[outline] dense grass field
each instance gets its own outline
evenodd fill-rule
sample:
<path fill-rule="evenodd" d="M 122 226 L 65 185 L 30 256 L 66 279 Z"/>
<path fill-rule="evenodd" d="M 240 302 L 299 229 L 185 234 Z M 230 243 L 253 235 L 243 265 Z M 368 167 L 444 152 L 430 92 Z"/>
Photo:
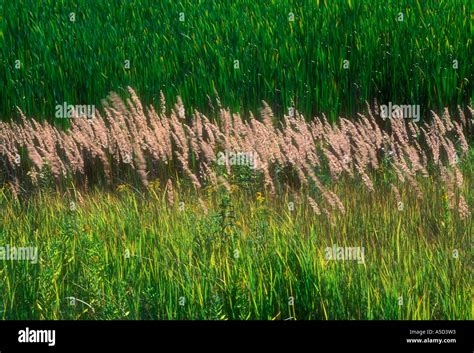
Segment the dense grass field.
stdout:
<path fill-rule="evenodd" d="M 208 96 L 215 97 L 215 92 L 219 93 L 223 105 L 242 112 L 255 111 L 265 99 L 279 116 L 289 107 L 294 105 L 309 118 L 324 111 L 333 120 L 343 113 L 349 116 L 365 109 L 365 100 L 420 105 L 423 112 L 467 104 L 472 95 L 473 64 L 472 21 L 468 0 L 391 0 L 361 1 L 285 0 L 258 2 L 246 0 L 224 1 L 151 1 L 18 0 L 0 2 L 0 118 L 15 118 L 17 105 L 29 116 L 48 119 L 57 123 L 65 123 L 54 119 L 55 104 L 97 104 L 112 91 L 124 95 L 127 86 L 133 86 L 145 103 L 158 103 L 161 89 L 172 102 L 179 94 L 188 109 L 197 108 L 204 113 L 210 113 Z"/>
<path fill-rule="evenodd" d="M 249 192 L 235 186 L 231 191 L 208 189 L 197 195 L 194 191 L 176 190 L 174 207 L 164 197 L 163 188 L 156 184 L 140 192 L 124 184 L 114 194 L 96 190 L 84 195 L 74 191 L 61 195 L 43 190 L 20 202 L 14 200 L 4 188 L 0 192 L 0 205 L 4 219 L 0 229 L 0 243 L 21 246 L 36 244 L 40 255 L 37 264 L 21 261 L 4 263 L 0 269 L 0 318 L 7 319 L 317 319 L 472 319 L 470 275 L 472 271 L 471 251 L 473 227 L 471 219 L 461 220 L 455 210 L 448 209 L 445 190 L 440 187 L 438 178 L 426 178 L 418 184 L 427 197 L 419 200 L 409 187 L 400 187 L 401 199 L 405 206 L 401 212 L 394 194 L 383 180 L 377 181 L 375 194 L 350 181 L 342 181 L 330 189 L 340 194 L 346 210 L 346 214 L 316 215 L 306 200 L 298 200 L 291 194 L 275 197 Z M 364 264 L 357 261 L 330 261 L 325 258 L 325 248 L 335 246 L 364 247 Z M 474 201 L 472 163 L 466 163 L 464 190 L 470 203 Z"/>
<path fill-rule="evenodd" d="M 77 119 L 68 133 L 24 119 L 23 124 L 0 124 L 0 140 L 7 148 L 2 167 L 0 242 L 3 247 L 36 248 L 37 256 L 20 260 L 1 257 L 0 308 L 3 319 L 443 319 L 472 319 L 471 288 L 473 226 L 469 206 L 474 203 L 473 167 L 474 154 L 463 134 L 464 125 L 446 113 L 421 127 L 395 118 L 384 131 L 377 126 L 375 117 L 341 121 L 333 126 L 318 118 L 308 123 L 301 117 L 287 117 L 284 127 L 272 123 L 268 108 L 248 124 L 223 109 L 218 125 L 197 114 L 189 123 L 181 106 L 181 116 L 144 110 L 136 96 L 128 107 L 116 97 L 104 113 L 109 118 Z M 219 164 L 219 151 L 246 151 L 245 145 L 255 158 L 250 165 Z"/>
<path fill-rule="evenodd" d="M 0 320 L 32 319 L 341 320 L 473 320 L 472 264 L 474 187 L 474 142 L 472 12 L 468 0 L 385 0 L 153 1 L 20 0 L 0 2 L 0 294 Z M 69 110 L 68 105 L 94 107 L 85 115 L 81 107 Z M 393 105 L 402 105 L 387 115 L 383 112 Z M 412 112 L 421 109 L 420 119 Z"/>

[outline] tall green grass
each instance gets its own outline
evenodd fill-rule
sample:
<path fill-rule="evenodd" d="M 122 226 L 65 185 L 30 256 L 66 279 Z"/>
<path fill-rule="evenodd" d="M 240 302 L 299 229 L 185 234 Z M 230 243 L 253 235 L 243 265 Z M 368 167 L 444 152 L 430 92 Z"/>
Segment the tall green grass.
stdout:
<path fill-rule="evenodd" d="M 320 112 L 330 112 L 333 118 L 339 114 L 361 111 L 364 101 L 376 98 L 381 102 L 391 101 L 400 104 L 420 104 L 423 111 L 466 103 L 472 96 L 473 63 L 472 38 L 469 31 L 470 9 L 466 0 L 419 1 L 415 0 L 337 1 L 310 0 L 237 1 L 152 1 L 19 0 L 2 2 L 0 6 L 0 118 L 13 117 L 17 105 L 29 116 L 45 117 L 53 121 L 55 105 L 65 101 L 71 104 L 98 104 L 110 91 L 123 92 L 126 86 L 133 86 L 148 104 L 159 98 L 161 89 L 170 102 L 181 95 L 186 106 L 198 108 L 205 113 L 210 110 L 207 96 L 219 93 L 223 104 L 237 110 L 256 110 L 264 99 L 271 103 L 278 115 L 293 103 L 308 117 Z M 76 21 L 71 23 L 69 15 L 74 12 Z M 125 60 L 130 60 L 130 69 L 125 69 Z M 458 60 L 458 69 L 453 69 L 453 60 Z M 239 69 L 234 68 L 234 60 L 239 60 Z M 348 60 L 349 67 L 344 69 L 344 60 Z M 184 13 L 184 21 L 180 22 L 180 13 Z M 401 12 L 404 21 L 397 21 Z M 16 59 L 21 68 L 15 69 Z"/>
<path fill-rule="evenodd" d="M 38 265 L 22 261 L 0 261 L 0 319 L 324 319 L 471 319 L 470 247 L 473 231 L 472 220 L 460 220 L 456 211 L 449 209 L 445 200 L 445 190 L 432 177 L 419 181 L 424 198 L 419 200 L 408 186 L 400 189 L 405 208 L 401 212 L 386 182 L 378 181 L 375 193 L 366 191 L 362 185 L 344 180 L 331 188 L 343 197 L 346 213 L 316 216 L 305 202 L 288 195 L 270 197 L 235 188 L 231 193 L 210 189 L 200 195 L 209 209 L 207 215 L 196 200 L 197 195 L 183 190 L 176 194 L 174 207 L 167 202 L 159 186 L 154 185 L 142 194 L 124 185 L 115 194 L 96 191 L 81 197 L 77 194 L 61 195 L 43 190 L 28 200 L 14 201 L 6 190 L 0 191 L 0 246 L 39 246 Z M 365 264 L 353 261 L 326 261 L 324 250 L 334 245 L 365 248 Z M 468 204 L 473 201 L 472 164 L 464 175 Z M 288 202 L 294 202 L 294 211 L 289 211 Z"/>

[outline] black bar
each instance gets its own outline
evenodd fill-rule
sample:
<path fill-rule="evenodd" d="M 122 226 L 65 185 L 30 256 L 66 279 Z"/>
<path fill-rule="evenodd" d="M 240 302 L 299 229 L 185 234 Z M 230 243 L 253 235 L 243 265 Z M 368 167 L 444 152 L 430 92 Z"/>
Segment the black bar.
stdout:
<path fill-rule="evenodd" d="M 98 350 L 139 352 L 144 351 L 164 351 L 189 349 L 195 350 L 215 350 L 224 351 L 230 349 L 245 352 L 259 350 L 266 352 L 275 349 L 279 351 L 286 350 L 293 352 L 333 352 L 346 351 L 363 352 L 372 351 L 383 352 L 387 351 L 402 352 L 474 352 L 474 326 L 472 321 L 280 321 L 276 322 L 264 321 L 75 321 L 0 321 L 0 353 L 19 352 L 58 352 L 79 351 L 90 352 Z M 55 330 L 53 347 L 51 337 L 44 335 L 45 343 L 18 343 L 21 329 L 24 340 L 28 331 L 33 340 L 46 332 L 32 334 L 32 330 Z M 420 343 L 408 343 L 406 339 L 422 339 Z M 435 340 L 456 340 L 449 342 L 428 341 Z"/>

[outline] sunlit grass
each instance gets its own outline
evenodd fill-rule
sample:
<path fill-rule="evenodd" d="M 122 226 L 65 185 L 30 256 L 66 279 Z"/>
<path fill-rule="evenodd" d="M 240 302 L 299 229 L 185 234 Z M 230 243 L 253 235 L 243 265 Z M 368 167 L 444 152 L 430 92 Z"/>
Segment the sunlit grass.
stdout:
<path fill-rule="evenodd" d="M 29 116 L 45 117 L 53 122 L 56 104 L 94 104 L 98 106 L 111 90 L 125 94 L 127 85 L 134 87 L 146 103 L 157 103 L 161 89 L 170 102 L 180 95 L 187 107 L 194 107 L 205 113 L 209 113 L 208 97 L 219 91 L 223 105 L 246 112 L 260 107 L 262 98 L 271 103 L 278 116 L 293 103 L 307 118 L 325 111 L 334 119 L 341 113 L 361 112 L 365 100 L 420 105 L 423 112 L 466 104 L 472 96 L 472 39 L 469 35 L 469 8 L 467 0 L 448 0 L 306 1 L 284 0 L 260 2 L 246 0 L 230 1 L 99 1 L 69 0 L 57 2 L 47 1 L 18 0 L 2 2 L 0 6 L 0 87 L 0 117 L 14 117 L 17 105 Z"/>
<path fill-rule="evenodd" d="M 205 213 L 194 192 L 183 190 L 176 192 L 174 207 L 169 204 L 158 185 L 140 193 L 127 186 L 113 193 L 94 191 L 86 195 L 66 196 L 43 191 L 22 202 L 14 201 L 5 188 L 0 195 L 1 218 L 0 229 L 0 245 L 38 246 L 40 259 L 37 265 L 22 261 L 0 261 L 0 317 L 6 319 L 357 319 L 471 319 L 470 252 L 472 220 L 459 220 L 457 212 L 447 207 L 443 190 L 432 176 L 418 181 L 425 198 L 419 200 L 408 186 L 400 186 L 404 209 L 399 211 L 396 200 L 383 180 L 377 180 L 375 192 L 369 192 L 361 185 L 345 180 L 332 187 L 341 197 L 347 213 L 316 216 L 307 204 L 291 194 L 274 196 L 233 188 L 232 193 L 211 189 L 198 195 L 209 210 Z M 365 261 L 325 261 L 324 250 L 334 244 L 349 247 L 360 246 L 365 248 Z M 472 165 L 465 168 L 465 194 L 469 203 L 473 202 Z M 294 202 L 294 211 L 290 210 L 288 202 Z"/>

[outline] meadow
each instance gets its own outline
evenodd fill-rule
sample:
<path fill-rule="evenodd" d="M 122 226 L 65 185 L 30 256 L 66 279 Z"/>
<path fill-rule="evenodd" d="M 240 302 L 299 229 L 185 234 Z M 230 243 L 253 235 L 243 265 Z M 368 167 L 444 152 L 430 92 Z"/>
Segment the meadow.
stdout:
<path fill-rule="evenodd" d="M 59 124 L 66 122 L 54 119 L 55 105 L 63 103 L 97 105 L 113 90 L 125 97 L 127 85 L 134 87 L 145 104 L 158 104 L 160 90 L 170 102 L 181 96 L 186 107 L 210 114 L 209 100 L 218 92 L 223 105 L 243 114 L 258 110 L 263 99 L 269 103 L 277 116 L 282 116 L 292 105 L 309 118 L 324 112 L 333 122 L 341 115 L 353 115 L 365 109 L 365 101 L 394 102 L 398 104 L 419 104 L 425 117 L 430 117 L 429 111 L 467 105 L 472 97 L 473 57 L 471 13 L 468 0 L 419 1 L 415 0 L 338 1 L 308 0 L 248 1 L 153 1 L 20 0 L 0 2 L 0 59 L 3 68 L 0 72 L 0 118 L 16 118 L 16 107 L 20 107 L 27 115 Z"/>
<path fill-rule="evenodd" d="M 205 203 L 205 211 L 194 194 L 176 193 L 176 205 L 171 207 L 156 189 L 141 194 L 128 187 L 114 194 L 96 191 L 86 195 L 74 210 L 70 209 L 70 199 L 41 192 L 25 204 L 16 202 L 3 190 L 0 194 L 3 217 L 1 243 L 19 246 L 37 245 L 40 259 L 36 265 L 25 261 L 6 261 L 0 269 L 1 282 L 0 317 L 6 319 L 199 319 L 215 320 L 240 319 L 286 320 L 371 319 L 418 320 L 423 319 L 472 320 L 470 277 L 472 273 L 471 260 L 472 222 L 460 218 L 456 211 L 449 208 L 443 192 L 436 180 L 429 178 L 421 184 L 421 190 L 429 196 L 419 201 L 408 186 L 400 190 L 402 200 L 406 205 L 403 211 L 398 210 L 396 197 L 382 182 L 376 194 L 369 194 L 361 184 L 341 183 L 334 189 L 344 194 L 345 215 L 317 215 L 305 199 L 298 203 L 290 194 L 274 199 L 235 190 L 231 193 L 206 193 L 200 197 Z M 353 261 L 327 261 L 324 250 L 332 245 L 365 247 L 364 264 Z M 465 177 L 470 203 L 473 199 L 472 166 Z M 288 205 L 292 200 L 296 204 L 292 212 Z M 178 201 L 185 204 L 181 211 Z"/>
<path fill-rule="evenodd" d="M 0 2 L 0 310 L 0 319 L 157 320 L 472 320 L 474 309 L 472 293 L 472 208 L 474 201 L 472 11 L 467 0 L 385 0 L 153 1 L 19 0 Z"/>
<path fill-rule="evenodd" d="M 392 119 L 384 130 L 378 126 L 376 112 L 332 125 L 320 117 L 307 122 L 298 112 L 277 124 L 268 105 L 249 122 L 223 108 L 218 124 L 197 113 L 189 120 L 182 103 L 177 103 L 168 116 L 164 101 L 160 108 L 143 107 L 132 89 L 132 98 L 125 103 L 116 95 L 94 119 L 76 118 L 66 132 L 24 117 L 22 123 L 0 123 L 0 140 L 6 151 L 0 205 L 2 210 L 1 243 L 19 247 L 37 247 L 39 257 L 30 261 L 5 260 L 0 270 L 1 314 L 4 319 L 315 319 L 472 319 L 470 276 L 473 227 L 469 207 L 473 201 L 473 151 L 464 135 L 468 121 L 461 111 L 456 119 L 446 111 L 421 127 L 411 121 L 407 126 L 402 119 Z M 256 159 L 251 165 L 217 164 L 216 157 L 221 150 L 252 151 Z M 347 258 L 347 248 L 360 250 Z M 344 248 L 340 255 L 333 248 Z"/>

